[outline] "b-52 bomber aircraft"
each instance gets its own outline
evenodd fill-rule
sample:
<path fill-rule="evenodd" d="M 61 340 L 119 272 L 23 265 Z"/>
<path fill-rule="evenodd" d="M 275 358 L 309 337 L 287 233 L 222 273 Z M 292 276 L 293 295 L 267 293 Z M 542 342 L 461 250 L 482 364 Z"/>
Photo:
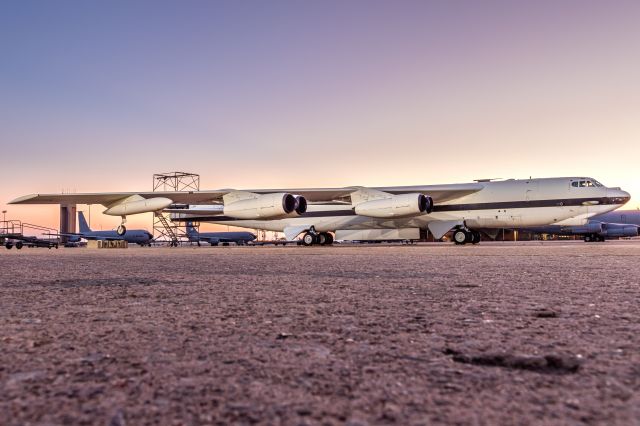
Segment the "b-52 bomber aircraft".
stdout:
<path fill-rule="evenodd" d="M 379 187 L 313 188 L 193 191 L 187 192 L 133 192 L 66 194 L 41 194 L 29 195 L 13 200 L 11 204 L 56 204 L 60 203 L 99 204 L 105 206 L 107 215 L 121 216 L 123 222 L 118 229 L 118 235 L 125 235 L 126 216 L 133 214 L 162 211 L 178 204 L 208 206 L 209 210 L 204 216 L 199 209 L 188 209 L 178 214 L 190 216 L 190 220 L 255 229 L 283 232 L 289 241 L 301 235 L 304 245 L 330 244 L 336 236 L 340 239 L 363 239 L 361 234 L 380 239 L 392 239 L 393 235 L 417 235 L 421 229 L 428 229 L 437 240 L 452 230 L 455 244 L 476 243 L 480 241 L 480 230 L 550 225 L 575 226 L 585 225 L 591 216 L 614 210 L 625 204 L 630 198 L 630 194 L 618 188 L 606 187 L 593 178 L 583 177 L 563 177 L 559 178 L 492 180 L 480 180 L 470 183 L 455 184 Z"/>

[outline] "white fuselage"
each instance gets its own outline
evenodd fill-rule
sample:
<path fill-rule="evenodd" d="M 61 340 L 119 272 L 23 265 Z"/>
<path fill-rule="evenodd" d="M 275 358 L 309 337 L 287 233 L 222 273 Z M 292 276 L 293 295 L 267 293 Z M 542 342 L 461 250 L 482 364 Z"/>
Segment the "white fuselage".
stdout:
<path fill-rule="evenodd" d="M 616 209 L 628 201 L 628 193 L 618 189 L 601 186 L 576 187 L 574 183 L 588 178 L 575 178 L 555 178 L 482 182 L 483 188 L 477 192 L 449 201 L 436 204 L 433 212 L 408 218 L 382 219 L 356 215 L 352 206 L 348 204 L 310 204 L 306 213 L 300 216 L 271 220 L 240 220 L 224 216 L 201 219 L 208 222 L 247 228 L 275 231 L 282 231 L 291 227 L 312 227 L 319 232 L 327 232 L 339 230 L 362 229 L 426 228 L 431 221 L 458 221 L 471 228 L 493 228 L 539 226 L 555 224 L 570 225 L 583 225 L 589 217 Z M 419 185 L 415 187 L 403 187 L 403 191 L 420 192 L 429 195 L 427 185 L 423 191 Z M 392 192 L 394 188 L 378 188 Z"/>

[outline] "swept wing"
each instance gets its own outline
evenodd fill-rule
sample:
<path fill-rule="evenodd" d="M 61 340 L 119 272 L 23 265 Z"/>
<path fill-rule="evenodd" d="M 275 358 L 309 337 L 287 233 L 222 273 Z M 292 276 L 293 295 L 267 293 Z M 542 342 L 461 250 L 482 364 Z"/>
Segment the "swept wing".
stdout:
<path fill-rule="evenodd" d="M 138 196 L 144 199 L 151 199 L 161 197 L 170 199 L 173 203 L 192 204 L 221 204 L 224 196 L 237 191 L 232 189 L 222 189 L 224 190 L 179 192 L 122 192 L 100 193 L 50 194 L 34 194 L 23 196 L 11 201 L 10 204 L 98 204 L 108 207 L 129 198 Z M 416 186 L 376 187 L 372 189 L 393 194 L 399 194 L 419 192 L 430 195 L 436 204 L 456 199 L 480 190 L 484 187 L 479 183 L 469 183 L 465 184 L 426 185 Z M 362 187 L 345 187 L 343 188 L 304 188 L 282 189 L 254 189 L 242 191 L 260 194 L 265 194 L 285 192 L 303 196 L 310 202 L 348 202 L 350 195 Z"/>

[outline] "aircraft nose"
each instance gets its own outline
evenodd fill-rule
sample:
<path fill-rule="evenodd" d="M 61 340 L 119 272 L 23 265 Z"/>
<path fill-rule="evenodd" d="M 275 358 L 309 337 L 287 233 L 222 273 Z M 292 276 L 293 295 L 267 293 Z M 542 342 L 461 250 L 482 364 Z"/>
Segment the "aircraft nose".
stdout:
<path fill-rule="evenodd" d="M 607 193 L 607 197 L 611 200 L 612 204 L 621 204 L 619 205 L 625 204 L 629 201 L 631 197 L 629 193 L 620 189 L 616 188 L 614 189 L 608 189 Z"/>

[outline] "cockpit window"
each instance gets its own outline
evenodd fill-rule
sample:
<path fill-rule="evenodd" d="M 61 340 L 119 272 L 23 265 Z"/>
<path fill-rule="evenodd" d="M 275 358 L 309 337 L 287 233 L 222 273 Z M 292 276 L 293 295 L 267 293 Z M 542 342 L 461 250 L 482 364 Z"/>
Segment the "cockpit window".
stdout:
<path fill-rule="evenodd" d="M 603 185 L 597 181 L 595 180 L 582 180 L 578 181 L 574 181 L 571 183 L 572 187 L 603 187 Z"/>

